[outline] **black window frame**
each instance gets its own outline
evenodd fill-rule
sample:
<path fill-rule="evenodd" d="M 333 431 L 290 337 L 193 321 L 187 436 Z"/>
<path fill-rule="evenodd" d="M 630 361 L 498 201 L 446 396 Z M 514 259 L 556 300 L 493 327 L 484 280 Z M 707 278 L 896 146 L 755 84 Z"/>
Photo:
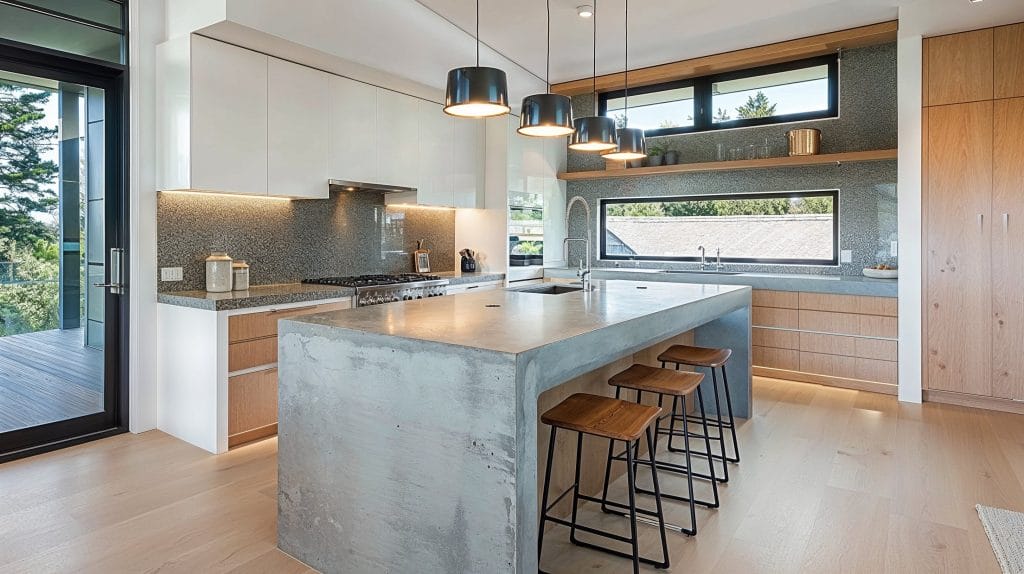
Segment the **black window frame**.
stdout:
<path fill-rule="evenodd" d="M 839 54 L 827 55 L 730 72 L 631 88 L 629 94 L 638 95 L 689 87 L 694 87 L 694 125 L 690 126 L 644 130 L 646 138 L 690 133 L 708 132 L 729 129 L 835 118 L 839 118 Z M 717 123 L 712 120 L 714 115 L 712 87 L 714 83 L 814 67 L 828 65 L 828 108 L 824 110 L 779 115 L 761 118 L 736 119 Z M 598 93 L 598 113 L 603 117 L 607 112 L 608 100 L 625 97 L 625 89 Z"/>
<path fill-rule="evenodd" d="M 699 257 L 679 257 L 640 255 L 609 255 L 607 251 L 607 206 L 612 205 L 623 204 L 689 202 L 723 200 L 782 199 L 822 197 L 831 197 L 833 202 L 833 253 L 831 259 L 805 259 L 801 258 L 787 259 L 731 257 L 723 256 L 721 262 L 729 263 L 780 265 L 838 266 L 840 247 L 839 243 L 840 223 L 840 189 L 773 192 L 745 193 L 649 197 L 600 198 L 599 203 L 599 224 L 600 244 L 599 259 L 613 261 L 696 262 L 700 261 Z"/>

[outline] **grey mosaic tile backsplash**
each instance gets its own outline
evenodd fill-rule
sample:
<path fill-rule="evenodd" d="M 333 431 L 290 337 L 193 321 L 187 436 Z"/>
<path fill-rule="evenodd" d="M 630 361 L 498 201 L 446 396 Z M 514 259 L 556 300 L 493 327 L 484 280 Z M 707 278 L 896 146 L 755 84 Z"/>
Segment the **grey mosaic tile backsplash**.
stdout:
<path fill-rule="evenodd" d="M 885 162 L 780 169 L 684 174 L 665 176 L 567 182 L 567 200 L 577 195 L 585 197 L 596 217 L 599 198 L 622 197 L 660 197 L 665 196 L 833 189 L 840 189 L 840 249 L 853 251 L 853 262 L 837 266 L 812 266 L 729 264 L 730 269 L 758 272 L 859 275 L 863 267 L 879 262 L 895 264 L 897 259 L 890 256 L 890 242 L 896 240 L 896 196 L 897 164 L 895 160 Z M 785 156 L 787 149 L 785 132 L 798 127 L 814 127 L 822 131 L 822 153 L 897 148 L 896 44 L 886 44 L 844 52 L 840 67 L 840 118 L 653 138 L 648 138 L 648 145 L 657 144 L 680 151 L 680 163 L 715 161 L 717 143 L 723 143 L 726 149 L 764 142 L 768 137 L 773 156 Z M 604 161 L 597 155 L 570 151 L 568 155 L 568 170 L 575 171 L 604 169 Z M 574 111 L 581 116 L 593 108 L 593 96 L 585 95 L 573 97 Z M 570 235 L 580 237 L 585 230 L 582 209 L 576 209 L 571 217 Z M 685 263 L 651 262 L 640 266 L 676 269 L 692 269 L 696 265 Z M 593 230 L 593 264 L 597 267 L 612 267 L 616 262 L 598 260 L 599 247 Z M 578 243 L 570 253 L 570 261 L 578 260 L 584 253 Z"/>
<path fill-rule="evenodd" d="M 329 200 L 278 201 L 196 193 L 158 193 L 158 267 L 183 267 L 184 281 L 158 283 L 160 291 L 205 289 L 205 257 L 212 251 L 225 251 L 235 259 L 243 259 L 250 264 L 251 285 L 295 282 L 308 277 L 373 273 L 409 272 L 413 270 L 413 253 L 418 239 L 425 239 L 434 272 L 455 270 L 454 210 L 385 206 L 381 192 L 333 192 Z"/>

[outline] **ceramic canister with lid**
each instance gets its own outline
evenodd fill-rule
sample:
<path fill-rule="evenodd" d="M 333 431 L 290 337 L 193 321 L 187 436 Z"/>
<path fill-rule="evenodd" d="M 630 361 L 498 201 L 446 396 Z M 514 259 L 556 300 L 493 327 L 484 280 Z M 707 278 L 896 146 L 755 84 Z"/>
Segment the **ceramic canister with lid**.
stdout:
<path fill-rule="evenodd" d="M 230 292 L 232 289 L 232 259 L 225 252 L 214 252 L 206 258 L 206 291 L 215 293 L 222 292 Z"/>
<path fill-rule="evenodd" d="M 244 291 L 249 289 L 249 265 L 243 260 L 233 261 L 232 267 L 233 271 L 233 290 L 238 291 Z"/>

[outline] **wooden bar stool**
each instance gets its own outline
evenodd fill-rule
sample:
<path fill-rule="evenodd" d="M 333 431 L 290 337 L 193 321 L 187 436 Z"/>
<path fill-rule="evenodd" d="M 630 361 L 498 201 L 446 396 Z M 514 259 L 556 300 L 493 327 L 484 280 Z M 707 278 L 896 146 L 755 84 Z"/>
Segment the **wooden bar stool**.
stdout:
<path fill-rule="evenodd" d="M 545 522 L 550 521 L 570 528 L 570 541 L 575 545 L 600 551 L 632 560 L 634 574 L 638 573 L 641 561 L 661 569 L 669 567 L 669 555 L 656 466 L 652 455 L 651 461 L 639 461 L 634 458 L 634 442 L 638 452 L 640 440 L 645 434 L 649 451 L 653 454 L 655 446 L 650 424 L 656 420 L 662 411 L 660 407 L 641 405 L 601 396 L 579 393 L 572 395 L 542 415 L 541 421 L 551 427 L 542 499 L 542 508 L 538 541 L 538 562 L 542 553 Z M 581 454 L 584 434 L 607 439 L 613 447 L 616 440 L 626 443 L 626 462 L 628 489 L 628 505 L 580 494 Z M 549 490 L 557 429 L 577 432 L 575 476 L 573 485 L 549 505 Z M 577 523 L 578 504 L 580 500 L 598 503 L 627 511 L 630 519 L 630 537 L 623 536 Z M 656 518 L 660 529 L 663 559 L 659 561 L 639 555 L 637 528 L 637 513 Z M 651 466 L 656 506 L 655 512 L 636 507 L 635 473 L 637 464 Z M 631 545 L 631 554 L 579 540 L 575 537 L 577 530 Z M 552 507 L 571 491 L 573 495 L 571 521 L 549 515 Z"/>
<path fill-rule="evenodd" d="M 718 429 L 718 436 L 714 438 L 720 445 L 720 454 L 708 452 L 708 456 L 722 461 L 723 475 L 721 482 L 728 482 L 728 462 L 739 463 L 740 459 L 736 429 L 726 368 L 726 364 L 733 352 L 729 348 L 711 348 L 683 345 L 673 345 L 657 357 L 663 366 L 672 362 L 678 371 L 680 364 L 708 369 L 712 376 L 716 413 L 713 420 Z M 722 385 L 725 396 L 727 412 L 722 414 L 717 373 L 715 369 L 721 369 Z M 730 432 L 733 449 L 732 456 L 727 451 L 725 433 L 726 428 Z M 728 419 L 722 418 L 727 413 Z M 670 450 L 672 450 L 670 437 Z"/>
<path fill-rule="evenodd" d="M 690 443 L 691 437 L 704 439 L 706 452 L 711 452 L 710 432 L 704 412 L 702 392 L 700 387 L 705 375 L 696 372 L 680 371 L 635 364 L 611 378 L 609 384 L 616 387 L 616 399 L 621 397 L 622 388 L 636 390 L 636 402 L 640 404 L 644 391 L 658 395 L 659 408 L 667 395 L 672 398 L 672 410 L 668 415 L 660 416 L 655 426 L 655 448 L 662 433 L 671 436 L 682 436 L 684 440 L 685 465 L 656 460 L 656 452 L 652 452 L 651 457 L 657 469 L 684 475 L 687 479 L 688 497 L 660 492 L 661 497 L 688 503 L 690 511 L 690 528 L 670 524 L 670 527 L 693 537 L 697 532 L 696 504 L 711 508 L 718 508 L 720 504 L 717 480 L 713 461 L 709 459 L 709 473 L 703 474 L 693 470 Z M 697 397 L 703 434 L 690 432 L 689 426 L 687 398 Z M 694 477 L 710 480 L 713 496 L 712 501 L 700 500 L 694 495 Z M 604 487 L 607 494 L 611 459 L 615 458 L 610 451 Z M 661 422 L 666 418 L 671 419 L 668 428 L 662 427 Z M 683 423 L 681 430 L 674 428 L 677 419 Z M 637 488 L 638 493 L 647 494 L 655 493 Z"/>

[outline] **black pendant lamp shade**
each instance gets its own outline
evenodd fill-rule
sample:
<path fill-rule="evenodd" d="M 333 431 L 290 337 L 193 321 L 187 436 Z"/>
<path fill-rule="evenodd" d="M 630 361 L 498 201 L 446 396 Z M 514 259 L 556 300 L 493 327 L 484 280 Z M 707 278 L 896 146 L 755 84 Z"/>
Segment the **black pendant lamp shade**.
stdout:
<path fill-rule="evenodd" d="M 545 82 L 547 93 L 527 96 L 522 100 L 519 134 L 536 137 L 564 137 L 574 132 L 571 99 L 567 96 L 550 94 L 550 35 L 551 31 L 550 16 L 550 0 L 547 0 L 547 53 Z"/>
<path fill-rule="evenodd" d="M 524 98 L 522 104 L 520 127 L 517 132 L 524 135 L 539 137 L 564 137 L 574 132 L 571 100 L 568 96 L 547 93 L 531 95 Z"/>
<path fill-rule="evenodd" d="M 507 79 L 506 73 L 498 68 L 476 66 L 457 68 L 448 72 L 445 106 L 444 111 L 453 116 L 478 118 L 501 115 L 509 113 Z"/>
<path fill-rule="evenodd" d="M 617 130 L 618 144 L 618 148 L 603 155 L 604 158 L 621 161 L 630 161 L 639 159 L 643 159 L 646 155 L 645 137 L 644 130 L 637 128 L 620 128 Z"/>
<path fill-rule="evenodd" d="M 504 71 L 496 68 L 480 66 L 479 20 L 480 16 L 479 0 L 476 2 L 476 66 L 455 68 L 449 71 L 447 80 L 444 112 L 450 115 L 461 117 L 481 118 L 508 114 L 511 110 L 508 104 L 507 76 Z"/>
<path fill-rule="evenodd" d="M 575 119 L 573 123 L 576 131 L 573 133 L 568 147 L 576 151 L 603 152 L 616 149 L 618 145 L 616 125 L 614 119 L 599 115 L 595 113 L 596 115 Z M 596 77 L 596 58 L 597 46 L 596 35 L 597 1 L 594 0 L 593 32 L 594 36 L 593 59 L 594 64 L 593 75 L 595 109 L 597 104 Z"/>
<path fill-rule="evenodd" d="M 570 148 L 578 151 L 601 152 L 617 149 L 617 132 L 614 119 L 602 116 L 591 116 L 589 117 L 577 118 L 574 122 L 575 132 L 569 145 Z"/>
<path fill-rule="evenodd" d="M 618 140 L 618 145 L 617 149 L 605 154 L 604 158 L 621 161 L 632 161 L 646 157 L 645 133 L 643 129 L 629 128 L 628 124 L 617 130 Z M 624 114 L 628 123 L 628 73 L 629 69 L 628 52 L 628 10 L 629 0 L 625 0 L 625 76 L 624 81 L 625 87 Z"/>

